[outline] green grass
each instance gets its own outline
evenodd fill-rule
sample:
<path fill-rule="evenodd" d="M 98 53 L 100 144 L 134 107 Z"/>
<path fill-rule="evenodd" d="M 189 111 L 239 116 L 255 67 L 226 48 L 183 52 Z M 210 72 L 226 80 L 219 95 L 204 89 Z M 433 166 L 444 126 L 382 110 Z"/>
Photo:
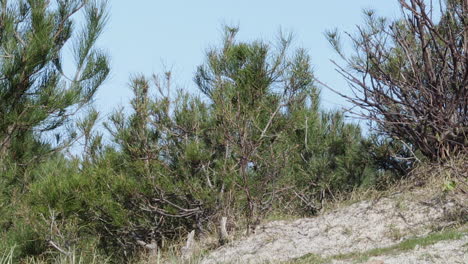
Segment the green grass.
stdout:
<path fill-rule="evenodd" d="M 321 264 L 328 263 L 332 260 L 353 260 L 357 263 L 367 261 L 371 257 L 384 255 L 388 255 L 405 252 L 412 250 L 417 246 L 423 247 L 435 244 L 440 241 L 453 240 L 461 239 L 464 235 L 468 234 L 468 228 L 463 230 L 451 230 L 430 234 L 424 237 L 419 237 L 411 238 L 389 247 L 372 249 L 364 252 L 354 252 L 336 255 L 324 258 L 316 254 L 309 254 L 300 258 L 293 260 L 287 263 L 294 264 L 308 263 L 313 264 Z"/>

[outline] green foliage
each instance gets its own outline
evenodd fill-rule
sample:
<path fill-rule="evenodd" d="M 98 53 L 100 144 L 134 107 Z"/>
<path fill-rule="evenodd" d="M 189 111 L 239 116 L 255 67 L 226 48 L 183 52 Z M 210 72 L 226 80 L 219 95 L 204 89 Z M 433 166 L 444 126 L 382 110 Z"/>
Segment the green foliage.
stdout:
<path fill-rule="evenodd" d="M 102 30 L 104 15 L 102 8 L 91 4 L 84 9 L 87 21 L 74 49 L 78 75 L 70 84 L 63 79 L 55 50 L 50 61 L 44 59 L 47 74 L 54 75 L 54 82 L 44 81 L 44 87 L 61 88 L 60 96 L 71 97 L 61 105 L 47 102 L 40 102 L 56 112 L 30 123 L 28 130 L 17 130 L 12 138 L 0 130 L 0 140 L 6 142 L 4 150 L 10 154 L 26 143 L 31 147 L 20 156 L 14 155 L 0 159 L 0 228 L 0 252 L 16 247 L 14 260 L 33 258 L 49 260 L 66 259 L 73 255 L 91 261 L 87 256 L 104 255 L 116 263 L 129 262 L 143 249 L 142 244 L 155 243 L 159 246 L 176 239 L 190 231 L 205 232 L 209 224 L 226 215 L 247 223 L 247 231 L 273 210 L 286 206 L 297 214 L 315 214 L 325 200 L 363 186 L 370 186 L 378 182 L 381 173 L 398 163 L 385 159 L 385 148 L 396 150 L 387 142 L 377 143 L 362 136 L 358 125 L 347 123 L 341 111 L 321 111 L 319 91 L 315 85 L 310 59 L 304 49 L 290 50 L 291 38 L 280 36 L 278 46 L 264 41 L 240 42 L 236 40 L 237 28 L 227 28 L 222 46 L 209 51 L 205 62 L 196 72 L 195 81 L 204 97 L 199 97 L 180 90 L 172 91 L 170 72 L 150 78 L 138 74 L 130 82 L 133 93 L 130 110 L 118 109 L 103 123 L 113 143 L 104 145 L 102 132 L 94 130 L 100 114 L 92 109 L 76 121 L 74 134 L 82 135 L 83 153 L 74 157 L 65 157 L 56 146 L 66 146 L 65 140 L 55 144 L 44 143 L 35 133 L 45 124 L 49 132 L 63 125 L 70 116 L 69 110 L 76 110 L 88 102 L 108 72 L 105 56 L 91 47 Z M 43 15 L 52 28 L 61 26 L 70 32 L 63 36 L 60 49 L 71 34 L 71 21 L 57 25 L 52 23 L 55 16 L 68 18 L 79 5 L 72 1 L 59 2 L 57 9 L 43 9 L 46 2 L 30 1 L 16 8 L 35 11 L 27 14 Z M 23 166 L 24 157 L 42 155 L 55 151 L 35 166 Z M 37 108 L 35 97 L 24 96 L 21 100 L 24 109 Z M 31 88 L 39 95 L 52 98 L 57 91 L 51 88 L 48 96 L 41 87 L 31 83 Z M 31 30 L 36 33 L 35 18 L 31 19 Z M 55 32 L 42 29 L 48 36 Z M 4 121 L 6 130 L 11 124 Z"/>
<path fill-rule="evenodd" d="M 105 6 L 92 1 L 57 1 L 56 6 L 45 0 L 21 1 L 10 2 L 2 1 L 0 9 L 0 78 L 0 140 L 0 161 L 10 156 L 16 161 L 27 164 L 44 157 L 43 155 L 60 149 L 72 142 L 76 136 L 72 131 L 67 135 L 61 135 L 57 130 L 69 121 L 71 116 L 90 101 L 98 88 L 106 78 L 109 72 L 107 55 L 94 47 L 98 37 L 102 32 L 106 19 Z M 73 36 L 76 36 L 73 53 L 76 65 L 75 72 L 70 78 L 62 70 L 63 49 Z M 83 28 L 75 32 L 72 16 L 84 7 L 85 21 Z M 47 132 L 55 134 L 56 142 L 52 144 L 44 141 L 38 134 Z"/>
<path fill-rule="evenodd" d="M 84 1 L 78 0 L 53 2 L 41 0 L 22 1 L 0 1 L 0 172 L 0 229 L 0 248 L 8 248 L 16 244 L 15 257 L 40 254 L 47 250 L 51 225 L 43 224 L 51 212 L 59 211 L 69 219 L 63 223 L 64 229 L 73 229 L 75 222 L 72 216 L 75 211 L 80 211 L 80 205 L 73 200 L 68 192 L 74 186 L 84 184 L 77 169 L 79 163 L 66 160 L 59 152 L 78 139 L 79 135 L 72 127 L 72 117 L 81 109 L 88 105 L 97 90 L 109 73 L 107 54 L 95 48 L 97 38 L 101 34 L 106 20 L 105 5 L 94 1 Z M 70 44 L 72 48 L 76 66 L 70 77 L 62 70 L 64 52 Z M 80 12 L 84 14 L 83 27 L 77 30 L 72 19 Z M 56 182 L 65 176 L 69 181 Z M 83 122 L 78 128 L 85 127 Z M 94 119 L 92 113 L 88 119 Z"/>
<path fill-rule="evenodd" d="M 272 205 L 269 201 L 278 199 L 278 190 L 289 189 L 307 203 L 302 205 L 310 213 L 314 213 L 318 209 L 316 203 L 337 191 L 348 191 L 362 184 L 365 180 L 374 176 L 375 165 L 367 154 L 367 147 L 358 126 L 345 123 L 342 114 L 338 112 L 324 112 L 319 110 L 319 90 L 314 86 L 310 60 L 304 50 L 300 49 L 289 56 L 290 38 L 280 37 L 279 50 L 275 51 L 266 42 L 238 43 L 234 39 L 238 29 L 227 28 L 223 48 L 211 50 L 207 55 L 207 63 L 199 67 L 195 80 L 202 92 L 206 94 L 210 101 L 214 120 L 213 126 L 219 133 L 210 138 L 218 138 L 221 152 L 214 159 L 224 159 L 223 179 L 235 177 L 229 180 L 244 193 L 247 217 L 253 217 L 257 213 L 262 214 L 268 212 Z"/>

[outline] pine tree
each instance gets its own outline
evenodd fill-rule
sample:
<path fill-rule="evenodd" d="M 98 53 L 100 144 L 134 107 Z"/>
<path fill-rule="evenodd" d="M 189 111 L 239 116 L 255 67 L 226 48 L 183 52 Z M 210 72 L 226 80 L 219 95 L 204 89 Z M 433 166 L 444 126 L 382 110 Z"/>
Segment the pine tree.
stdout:
<path fill-rule="evenodd" d="M 212 138 L 217 138 L 222 154 L 218 155 L 220 160 L 225 160 L 223 167 L 224 177 L 230 179 L 234 173 L 234 186 L 239 186 L 244 194 L 246 202 L 247 227 L 253 225 L 259 214 L 271 205 L 261 200 L 275 191 L 270 188 L 278 188 L 277 182 L 284 176 L 289 154 L 295 151 L 296 145 L 287 145 L 288 132 L 299 124 L 289 117 L 296 107 L 311 103 L 315 109 L 318 103 L 318 92 L 313 83 L 313 76 L 308 55 L 300 48 L 289 57 L 290 38 L 281 36 L 277 50 L 267 42 L 257 41 L 249 43 L 236 41 L 237 28 L 226 28 L 223 46 L 208 52 L 206 64 L 199 67 L 195 79 L 199 88 L 210 100 L 215 129 L 219 133 Z"/>
<path fill-rule="evenodd" d="M 88 105 L 99 87 L 104 81 L 109 73 L 108 58 L 105 53 L 94 46 L 102 31 L 106 21 L 105 3 L 98 3 L 94 1 L 76 0 L 65 1 L 59 0 L 53 3 L 45 0 L 23 0 L 10 2 L 2 0 L 0 6 L 0 162 L 8 158 L 20 164 L 27 164 L 49 153 L 55 152 L 72 142 L 75 135 L 71 133 L 65 137 L 57 131 L 63 128 L 79 110 Z M 73 74 L 66 74 L 62 67 L 67 63 L 62 59 L 68 55 L 64 51 L 71 41 L 75 68 Z M 79 11 L 84 13 L 84 21 L 82 27 L 78 29 L 73 18 Z M 45 133 L 55 133 L 55 143 L 40 136 Z"/>

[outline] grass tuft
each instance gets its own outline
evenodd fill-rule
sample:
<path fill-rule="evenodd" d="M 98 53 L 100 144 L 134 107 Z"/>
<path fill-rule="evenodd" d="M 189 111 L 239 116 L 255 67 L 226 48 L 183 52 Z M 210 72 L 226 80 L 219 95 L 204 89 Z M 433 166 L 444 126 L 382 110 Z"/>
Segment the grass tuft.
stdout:
<path fill-rule="evenodd" d="M 0 264 L 11 264 L 13 263 L 13 259 L 14 247 L 13 247 L 9 250 L 8 250 L 5 252 L 3 254 L 0 258 Z"/>

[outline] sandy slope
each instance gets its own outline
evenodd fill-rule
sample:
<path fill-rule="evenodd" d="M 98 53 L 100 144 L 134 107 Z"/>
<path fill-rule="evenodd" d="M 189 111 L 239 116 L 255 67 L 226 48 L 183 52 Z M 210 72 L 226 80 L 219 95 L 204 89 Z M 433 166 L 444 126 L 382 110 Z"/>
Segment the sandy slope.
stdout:
<path fill-rule="evenodd" d="M 424 236 L 435 230 L 451 224 L 453 212 L 466 212 L 467 198 L 455 199 L 442 194 L 429 196 L 423 191 L 402 195 L 395 195 L 371 201 L 363 201 L 331 211 L 317 217 L 300 219 L 293 221 L 275 221 L 258 227 L 254 234 L 215 250 L 203 259 L 201 263 L 251 263 L 280 262 L 289 260 L 313 253 L 325 258 L 333 255 L 355 252 L 364 252 L 371 249 L 392 246 L 410 237 Z M 427 247 L 418 249 L 413 252 L 371 258 L 377 263 L 468 263 L 467 249 L 468 236 L 460 240 L 450 241 L 443 241 Z M 349 263 L 336 261 L 332 263 Z"/>

